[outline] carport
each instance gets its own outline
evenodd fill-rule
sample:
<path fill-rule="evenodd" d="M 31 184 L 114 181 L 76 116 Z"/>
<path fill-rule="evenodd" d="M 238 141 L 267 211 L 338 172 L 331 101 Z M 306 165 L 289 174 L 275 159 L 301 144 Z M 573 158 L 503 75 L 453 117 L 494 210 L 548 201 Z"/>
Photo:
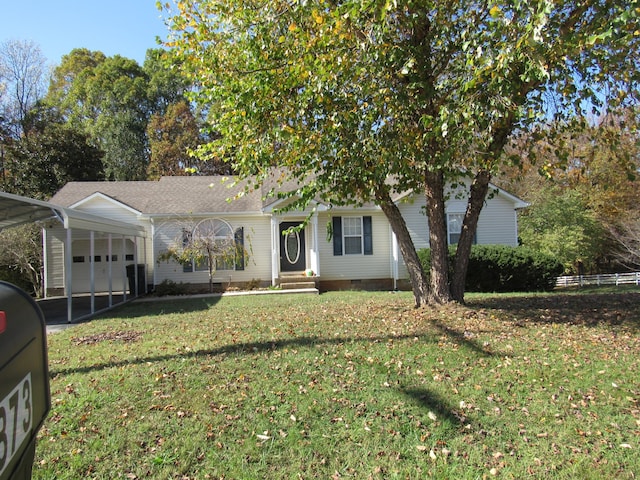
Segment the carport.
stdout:
<path fill-rule="evenodd" d="M 63 207 L 39 200 L 7 193 L 0 191 L 0 230 L 28 223 L 38 222 L 44 227 L 52 222 L 57 222 L 63 225 L 66 235 L 63 252 L 64 258 L 64 294 L 66 298 L 67 322 L 71 323 L 107 310 L 116 305 L 127 301 L 126 285 L 121 292 L 114 292 L 112 288 L 112 278 L 121 274 L 125 279 L 127 274 L 124 263 L 120 272 L 111 269 L 111 261 L 108 262 L 108 296 L 106 302 L 100 302 L 100 308 L 96 309 L 95 268 L 92 254 L 89 261 L 90 277 L 89 314 L 83 309 L 82 314 L 74 316 L 74 296 L 72 278 L 73 240 L 75 233 L 84 237 L 88 236 L 91 251 L 93 251 L 96 233 L 107 237 L 109 252 L 108 258 L 112 258 L 111 245 L 113 238 L 126 239 L 132 239 L 136 246 L 139 239 L 144 242 L 146 235 L 143 227 Z M 134 268 L 135 282 L 135 291 L 130 292 L 130 297 L 137 296 L 138 292 L 138 270 Z M 138 264 L 137 247 L 135 251 L 134 264 Z M 47 252 L 43 253 L 46 267 Z"/>

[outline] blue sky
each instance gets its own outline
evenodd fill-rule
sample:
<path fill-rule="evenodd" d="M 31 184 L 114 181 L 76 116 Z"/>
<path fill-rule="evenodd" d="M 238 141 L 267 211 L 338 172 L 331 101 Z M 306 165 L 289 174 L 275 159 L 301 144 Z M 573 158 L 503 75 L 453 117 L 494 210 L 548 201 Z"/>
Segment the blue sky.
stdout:
<path fill-rule="evenodd" d="M 69 53 L 74 48 L 85 48 L 102 51 L 107 56 L 120 55 L 137 60 L 141 65 L 144 60 L 146 49 L 157 48 L 155 37 L 166 38 L 167 29 L 162 20 L 162 12 L 156 10 L 156 0 L 0 0 L 0 43 L 13 39 L 34 41 L 40 48 L 50 64 L 59 64 L 62 56 Z"/>

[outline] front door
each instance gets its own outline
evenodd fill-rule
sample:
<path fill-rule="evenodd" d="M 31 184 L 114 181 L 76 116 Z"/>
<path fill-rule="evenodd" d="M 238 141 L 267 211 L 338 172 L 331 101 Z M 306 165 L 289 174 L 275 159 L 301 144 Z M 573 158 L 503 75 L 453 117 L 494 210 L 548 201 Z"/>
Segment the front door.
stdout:
<path fill-rule="evenodd" d="M 280 235 L 280 266 L 281 272 L 288 272 L 303 271 L 306 265 L 304 229 L 287 233 L 283 233 L 289 229 L 300 225 L 300 222 L 282 222 L 279 227 Z"/>

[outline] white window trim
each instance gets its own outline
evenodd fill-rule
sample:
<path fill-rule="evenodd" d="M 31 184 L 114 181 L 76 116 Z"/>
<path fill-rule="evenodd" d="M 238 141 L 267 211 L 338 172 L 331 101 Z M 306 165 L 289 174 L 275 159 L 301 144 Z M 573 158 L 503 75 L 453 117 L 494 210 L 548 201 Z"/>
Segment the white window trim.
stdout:
<path fill-rule="evenodd" d="M 199 224 L 205 221 L 209 221 L 213 220 L 219 222 L 229 230 L 230 234 L 228 235 L 214 235 L 214 242 L 219 242 L 217 241 L 225 242 L 229 241 L 229 237 L 233 239 L 233 234 L 234 230 L 230 223 L 223 219 L 219 218 L 215 218 L 211 219 L 205 219 L 200 222 L 190 230 L 183 229 L 183 237 L 186 232 L 189 236 L 193 235 Z M 201 263 L 194 260 L 191 261 L 191 270 L 185 271 L 183 267 L 183 273 L 188 273 L 195 274 L 209 271 L 208 264 L 208 258 L 205 256 Z M 216 271 L 228 271 L 235 270 L 236 263 L 234 260 L 232 265 L 225 265 L 226 262 L 219 262 L 219 258 L 215 258 L 216 266 Z M 223 263 L 222 268 L 218 266 L 219 263 Z"/>
<path fill-rule="evenodd" d="M 364 255 L 364 224 L 362 216 L 342 216 L 342 236 L 343 254 L 352 256 L 359 255 L 361 256 Z M 359 235 L 346 235 L 345 220 L 358 220 L 359 224 L 359 228 L 360 232 Z M 360 239 L 360 247 L 359 252 L 352 252 L 354 253 L 347 252 L 347 244 L 346 239 L 349 238 L 353 239 L 359 237 Z"/>
<path fill-rule="evenodd" d="M 456 245 L 458 242 L 462 231 L 462 227 L 464 220 L 465 212 L 447 212 L 447 239 L 448 245 Z M 453 216 L 460 217 L 460 223 L 459 221 L 460 229 L 457 231 L 452 231 L 451 226 L 451 220 Z M 457 239 L 454 244 L 454 242 L 452 242 L 452 234 L 457 235 Z"/>

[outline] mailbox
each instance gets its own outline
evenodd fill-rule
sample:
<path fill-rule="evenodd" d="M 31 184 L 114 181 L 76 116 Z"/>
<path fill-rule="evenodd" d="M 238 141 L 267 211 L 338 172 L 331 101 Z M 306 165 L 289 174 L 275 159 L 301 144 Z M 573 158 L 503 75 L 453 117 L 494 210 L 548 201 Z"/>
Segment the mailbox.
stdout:
<path fill-rule="evenodd" d="M 26 293 L 14 285 L 0 281 L 0 480 L 30 479 L 35 452 L 36 436 L 50 409 L 50 398 L 46 338 L 46 326 L 42 312 L 34 300 Z"/>

